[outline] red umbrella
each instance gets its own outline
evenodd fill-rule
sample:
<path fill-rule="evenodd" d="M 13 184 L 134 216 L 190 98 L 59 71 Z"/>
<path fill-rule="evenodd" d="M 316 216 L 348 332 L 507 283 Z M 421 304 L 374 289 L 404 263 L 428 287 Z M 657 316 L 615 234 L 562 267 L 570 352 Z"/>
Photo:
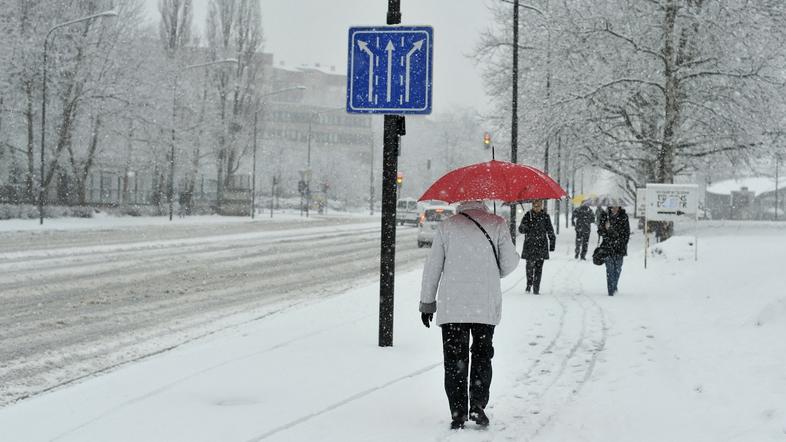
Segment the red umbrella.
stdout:
<path fill-rule="evenodd" d="M 556 182 L 543 172 L 530 166 L 493 160 L 489 162 L 475 164 L 450 171 L 439 179 L 420 197 L 418 201 L 431 200 L 439 200 L 451 203 L 462 201 L 485 200 L 498 200 L 508 202 L 517 202 L 538 199 L 559 199 L 567 194 Z"/>

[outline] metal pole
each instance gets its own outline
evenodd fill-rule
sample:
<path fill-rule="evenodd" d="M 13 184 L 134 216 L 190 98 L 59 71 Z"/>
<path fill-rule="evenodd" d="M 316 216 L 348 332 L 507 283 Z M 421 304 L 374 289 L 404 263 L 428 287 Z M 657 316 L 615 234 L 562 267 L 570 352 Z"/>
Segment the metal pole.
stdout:
<path fill-rule="evenodd" d="M 384 115 L 383 175 L 381 231 L 380 288 L 379 328 L 378 345 L 382 347 L 393 346 L 395 251 L 396 229 L 395 221 L 396 215 L 396 183 L 400 137 L 404 131 L 404 117 L 395 115 Z M 388 0 L 387 25 L 401 24 L 400 4 L 400 0 Z"/>
<path fill-rule="evenodd" d="M 173 215 L 173 204 L 174 182 L 174 165 L 175 145 L 176 105 L 177 71 L 173 79 L 172 94 L 172 120 L 171 137 L 170 156 L 169 160 L 170 164 L 168 193 L 169 215 L 169 220 L 172 221 Z"/>
<path fill-rule="evenodd" d="M 370 215 L 374 215 L 374 176 L 373 172 L 374 162 L 374 151 L 373 134 L 371 140 L 371 151 L 370 172 L 369 205 Z"/>
<path fill-rule="evenodd" d="M 775 221 L 778 221 L 779 201 L 779 169 L 780 155 L 776 154 L 775 178 Z"/>
<path fill-rule="evenodd" d="M 559 185 L 562 186 L 561 167 L 561 134 L 558 138 L 557 153 L 557 159 L 556 180 Z M 556 232 L 557 236 L 560 232 L 561 200 L 555 200 L 555 221 Z"/>
<path fill-rule="evenodd" d="M 514 0 L 513 9 L 513 56 L 512 79 L 512 110 L 511 133 L 511 162 L 515 164 L 517 160 L 518 116 L 518 51 L 519 29 L 519 0 Z M 510 214 L 509 227 L 511 238 L 514 244 L 516 244 L 517 204 L 510 204 Z"/>
<path fill-rule="evenodd" d="M 251 206 L 251 218 L 254 219 L 255 215 L 255 195 L 256 173 L 256 164 L 257 142 L 257 133 L 258 115 L 258 111 L 254 113 L 254 126 L 253 143 L 252 176 Z"/>
<path fill-rule="evenodd" d="M 40 168 L 39 201 L 39 211 L 40 225 L 42 225 L 44 216 L 43 208 L 44 204 L 44 195 L 45 179 L 44 175 L 45 163 L 45 149 L 46 105 L 47 83 L 47 61 L 48 39 L 50 34 L 54 28 L 52 28 L 46 36 L 44 41 L 43 62 L 43 74 L 42 79 L 43 83 L 42 98 L 41 136 Z"/>
<path fill-rule="evenodd" d="M 273 217 L 274 203 L 276 184 L 276 176 L 273 176 L 272 179 L 271 193 L 270 206 L 270 216 L 271 220 Z"/>
<path fill-rule="evenodd" d="M 305 198 L 306 202 L 305 213 L 306 217 L 309 217 L 310 193 L 310 176 L 311 150 L 312 127 L 312 123 L 317 113 L 313 113 L 309 119 L 308 141 L 307 158 L 307 170 L 304 178 L 306 183 L 305 190 Z"/>

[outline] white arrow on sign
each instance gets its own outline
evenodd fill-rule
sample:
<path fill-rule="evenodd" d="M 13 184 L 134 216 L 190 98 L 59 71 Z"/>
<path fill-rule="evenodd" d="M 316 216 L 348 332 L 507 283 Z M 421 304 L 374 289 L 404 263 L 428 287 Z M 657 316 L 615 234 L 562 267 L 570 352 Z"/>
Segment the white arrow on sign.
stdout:
<path fill-rule="evenodd" d="M 372 51 L 368 47 L 368 43 L 363 41 L 358 41 L 358 45 L 362 51 L 368 54 L 369 58 L 369 72 L 368 76 L 369 78 L 368 95 L 368 99 L 370 103 L 373 99 L 373 80 L 374 76 L 373 73 L 374 59 L 374 55 Z"/>
<path fill-rule="evenodd" d="M 387 88 L 386 101 L 391 102 L 391 93 L 392 71 L 392 54 L 395 47 L 392 42 L 393 41 L 389 41 L 387 45 L 385 51 L 386 49 L 388 55 L 387 62 Z"/>
<path fill-rule="evenodd" d="M 405 89 L 405 101 L 409 103 L 410 97 L 410 61 L 411 57 L 416 51 L 421 49 L 424 42 L 424 40 L 420 40 L 415 42 L 412 48 L 406 55 L 406 60 Z"/>

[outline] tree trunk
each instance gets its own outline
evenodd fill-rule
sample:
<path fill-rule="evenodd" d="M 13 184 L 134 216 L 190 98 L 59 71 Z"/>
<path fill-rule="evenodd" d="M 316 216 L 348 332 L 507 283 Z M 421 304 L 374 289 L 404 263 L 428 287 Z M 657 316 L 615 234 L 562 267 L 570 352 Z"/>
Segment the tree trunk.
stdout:
<path fill-rule="evenodd" d="M 33 86 L 32 82 L 25 83 L 26 107 L 25 115 L 27 128 L 27 170 L 25 176 L 25 191 L 24 200 L 30 202 L 34 202 L 34 178 L 35 174 L 34 151 L 34 131 L 33 92 Z"/>
<path fill-rule="evenodd" d="M 675 70 L 674 49 L 675 23 L 677 12 L 677 7 L 673 0 L 667 0 L 665 7 L 664 40 L 663 54 L 665 59 L 665 67 L 664 71 L 665 81 L 665 94 L 664 125 L 662 142 L 658 154 L 658 169 L 657 180 L 661 183 L 673 183 L 674 173 L 674 131 L 678 124 L 679 110 L 679 84 Z"/>

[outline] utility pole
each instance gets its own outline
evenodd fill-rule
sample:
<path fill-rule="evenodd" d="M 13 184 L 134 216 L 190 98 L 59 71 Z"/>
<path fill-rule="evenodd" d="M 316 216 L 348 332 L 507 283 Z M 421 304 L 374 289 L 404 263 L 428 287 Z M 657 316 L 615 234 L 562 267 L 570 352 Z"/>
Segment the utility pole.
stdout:
<path fill-rule="evenodd" d="M 513 56 L 512 79 L 512 110 L 511 133 L 511 163 L 517 164 L 517 151 L 518 119 L 518 74 L 518 55 L 519 23 L 519 0 L 514 0 L 513 7 Z M 512 241 L 515 246 L 516 240 L 517 204 L 510 204 L 510 213 L 509 228 Z"/>

